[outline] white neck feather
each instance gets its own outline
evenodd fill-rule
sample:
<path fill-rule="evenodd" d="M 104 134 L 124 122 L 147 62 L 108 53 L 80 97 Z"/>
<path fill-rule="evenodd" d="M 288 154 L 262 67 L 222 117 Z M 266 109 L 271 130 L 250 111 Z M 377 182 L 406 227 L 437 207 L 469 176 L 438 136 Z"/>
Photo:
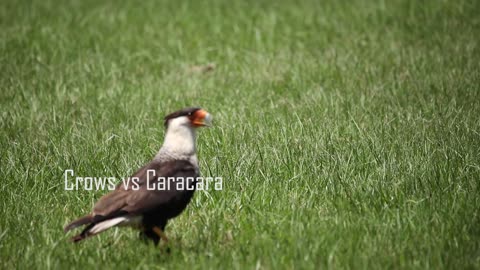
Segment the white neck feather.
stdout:
<path fill-rule="evenodd" d="M 191 160 L 196 162 L 196 145 L 195 147 L 196 136 L 195 129 L 191 125 L 189 119 L 186 117 L 180 117 L 170 120 L 168 128 L 165 137 L 164 142 L 161 148 L 154 159 L 163 161 L 175 159 L 182 159 Z"/>

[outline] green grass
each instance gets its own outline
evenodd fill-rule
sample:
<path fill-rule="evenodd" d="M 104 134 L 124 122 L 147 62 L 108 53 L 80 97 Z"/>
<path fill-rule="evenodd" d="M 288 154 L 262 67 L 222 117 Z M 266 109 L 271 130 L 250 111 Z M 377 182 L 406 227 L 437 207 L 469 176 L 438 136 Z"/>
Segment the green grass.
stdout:
<path fill-rule="evenodd" d="M 298 3 L 287 1 L 1 1 L 0 10 L 0 268 L 31 268 L 182 269 L 480 269 L 480 1 L 302 1 Z M 198 194 L 185 212 L 166 227 L 172 243 L 170 256 L 140 242 L 135 231 L 116 228 L 80 244 L 71 244 L 61 228 L 69 221 L 87 212 L 104 192 L 64 191 L 63 170 L 74 169 L 77 176 L 127 176 L 153 156 L 163 141 L 163 116 L 181 107 L 199 105 L 215 115 L 215 127 L 199 131 L 198 150 L 203 176 L 223 176 L 224 190 Z M 189 71 L 190 66 L 215 62 L 215 71 L 200 75 Z"/>

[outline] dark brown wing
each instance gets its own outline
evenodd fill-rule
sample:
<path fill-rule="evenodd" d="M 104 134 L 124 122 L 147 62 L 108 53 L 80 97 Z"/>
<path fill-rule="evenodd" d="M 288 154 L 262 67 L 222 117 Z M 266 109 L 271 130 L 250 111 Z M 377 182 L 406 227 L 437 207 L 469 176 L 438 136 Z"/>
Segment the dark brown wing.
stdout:
<path fill-rule="evenodd" d="M 130 179 L 129 183 L 125 180 L 117 186 L 115 190 L 103 196 L 95 205 L 93 211 L 93 216 L 97 216 L 110 217 L 128 214 L 136 215 L 178 200 L 182 197 L 183 193 L 188 192 L 186 189 L 182 190 L 177 190 L 177 185 L 170 178 L 175 178 L 182 177 L 185 179 L 198 177 L 194 166 L 189 161 L 183 160 L 172 160 L 174 161 L 160 162 L 154 161 L 146 165 L 137 171 Z M 160 190 L 156 189 L 152 190 L 147 189 L 147 184 L 150 189 L 158 184 L 158 177 L 170 180 L 170 189 Z M 138 190 L 134 189 L 133 179 L 138 179 Z M 148 183 L 147 180 L 147 172 L 148 174 Z"/>

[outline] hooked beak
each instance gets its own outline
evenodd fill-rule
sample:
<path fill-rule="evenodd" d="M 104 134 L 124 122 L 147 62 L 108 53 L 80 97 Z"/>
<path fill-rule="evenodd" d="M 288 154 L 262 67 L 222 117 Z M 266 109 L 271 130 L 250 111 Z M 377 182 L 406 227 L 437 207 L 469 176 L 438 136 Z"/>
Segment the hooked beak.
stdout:
<path fill-rule="evenodd" d="M 197 111 L 196 111 L 193 116 L 192 122 L 195 127 L 200 127 L 205 126 L 209 127 L 212 126 L 212 122 L 213 118 L 208 112 L 202 109 L 201 109 Z"/>

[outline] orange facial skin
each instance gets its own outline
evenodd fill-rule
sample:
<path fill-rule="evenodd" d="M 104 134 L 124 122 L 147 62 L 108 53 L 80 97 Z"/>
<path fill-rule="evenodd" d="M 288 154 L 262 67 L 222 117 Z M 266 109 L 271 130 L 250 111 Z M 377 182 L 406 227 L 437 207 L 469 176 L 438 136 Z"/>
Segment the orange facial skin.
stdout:
<path fill-rule="evenodd" d="M 208 112 L 202 109 L 198 110 L 190 117 L 191 123 L 192 121 L 193 126 L 197 127 L 206 126 L 207 124 L 205 120 L 208 114 Z"/>

